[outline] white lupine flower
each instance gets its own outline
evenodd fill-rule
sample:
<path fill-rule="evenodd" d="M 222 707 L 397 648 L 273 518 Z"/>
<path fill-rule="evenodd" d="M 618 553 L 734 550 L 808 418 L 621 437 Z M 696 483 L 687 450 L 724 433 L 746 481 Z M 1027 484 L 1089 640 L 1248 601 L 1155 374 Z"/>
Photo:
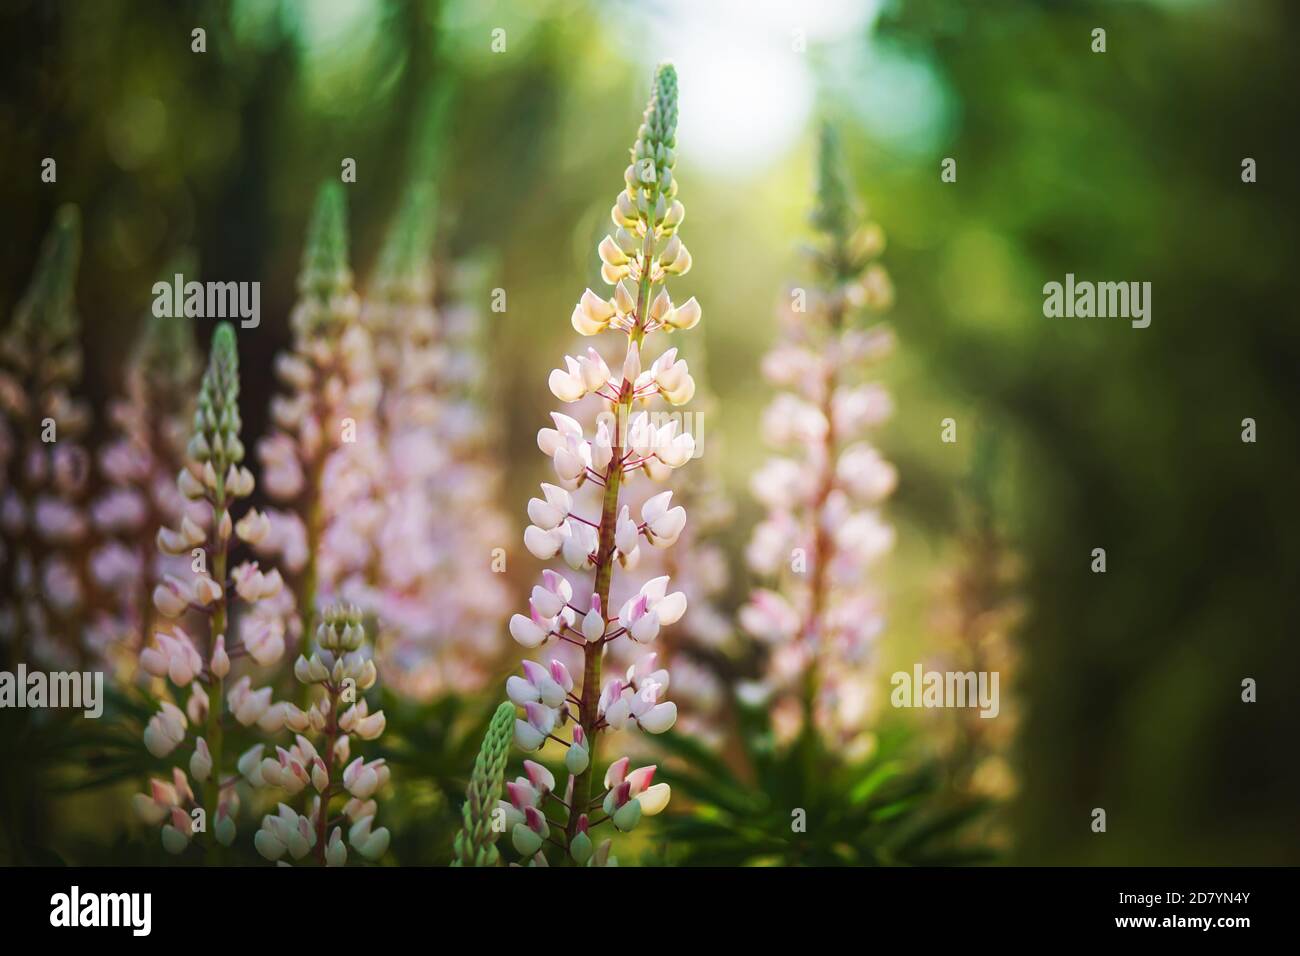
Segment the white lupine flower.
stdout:
<path fill-rule="evenodd" d="M 384 760 L 379 759 L 366 763 L 362 757 L 356 757 L 345 769 L 342 776 L 343 783 L 348 792 L 358 799 L 365 800 L 374 794 L 389 778 L 390 772 Z"/>
<path fill-rule="evenodd" d="M 667 312 L 664 318 L 664 325 L 671 330 L 688 330 L 694 327 L 699 323 L 701 316 L 701 308 L 693 295 L 685 302 Z"/>
<path fill-rule="evenodd" d="M 677 712 L 675 702 L 659 702 L 659 696 L 667 689 L 662 685 L 647 679 L 631 697 L 630 704 L 631 716 L 643 730 L 653 734 L 663 733 L 672 727 L 676 720 Z"/>
<path fill-rule="evenodd" d="M 235 584 L 236 590 L 240 597 L 248 603 L 254 603 L 272 598 L 278 595 L 283 587 L 283 581 L 278 569 L 274 569 L 268 574 L 263 573 L 256 562 L 244 562 L 231 570 L 231 576 Z"/>
<path fill-rule="evenodd" d="M 589 347 L 584 357 L 578 360 L 584 386 L 587 392 L 595 391 L 607 384 L 610 378 L 610 371 L 604 360 L 594 348 Z"/>
<path fill-rule="evenodd" d="M 612 459 L 613 455 L 612 442 L 609 429 L 606 422 L 602 421 L 598 424 L 595 436 L 591 444 L 590 458 L 591 466 L 597 473 L 604 474 Z"/>
<path fill-rule="evenodd" d="M 592 595 L 591 608 L 583 620 L 581 628 L 583 634 L 588 642 L 594 642 L 600 640 L 605 634 L 605 620 L 601 611 L 601 604 L 599 595 Z"/>
<path fill-rule="evenodd" d="M 626 676 L 626 684 L 635 689 L 640 687 L 643 682 L 652 682 L 659 685 L 666 691 L 670 679 L 668 670 L 657 666 L 658 656 L 654 651 L 641 656 L 634 664 L 629 667 Z"/>
<path fill-rule="evenodd" d="M 638 345 L 634 340 L 629 342 L 623 368 L 623 377 L 626 382 L 635 383 L 641 374 L 640 350 Z"/>
<path fill-rule="evenodd" d="M 676 359 L 677 349 L 672 347 L 655 360 L 646 376 L 657 385 L 661 393 L 672 405 L 683 405 L 694 396 L 695 384 L 689 373 L 686 361 Z"/>
<path fill-rule="evenodd" d="M 573 418 L 558 412 L 552 412 L 551 416 L 556 426 L 555 428 L 543 428 L 539 430 L 537 438 L 538 447 L 547 457 L 553 457 L 556 451 L 566 438 L 573 438 L 579 441 L 583 438 L 583 430 L 581 425 Z"/>
<path fill-rule="evenodd" d="M 552 371 L 548 380 L 548 384 L 551 391 L 560 401 L 568 403 L 576 402 L 585 396 L 589 390 L 584 378 L 582 369 L 578 361 L 570 356 L 565 356 L 566 369 L 556 369 Z"/>
<path fill-rule="evenodd" d="M 673 491 L 665 491 L 647 500 L 642 507 L 642 520 L 646 527 L 647 537 L 653 546 L 662 548 L 671 546 L 675 543 L 685 525 L 686 519 L 685 509 L 680 506 L 669 508 Z"/>
<path fill-rule="evenodd" d="M 525 660 L 522 665 L 525 676 L 512 676 L 507 682 L 507 695 L 514 703 L 523 706 L 531 702 L 538 702 L 549 708 L 558 708 L 563 705 L 566 695 L 573 687 L 573 681 L 563 663 L 552 659 L 548 670 L 535 662 Z"/>
<path fill-rule="evenodd" d="M 525 547 L 532 555 L 540 560 L 547 560 L 553 557 L 558 553 L 570 534 L 568 524 L 561 524 L 554 528 L 547 530 L 531 525 L 525 530 L 524 539 Z"/>
<path fill-rule="evenodd" d="M 594 555 L 599 545 L 596 529 L 570 519 L 567 523 L 568 533 L 561 546 L 561 553 L 564 560 L 573 570 L 584 570 L 594 566 Z"/>
<path fill-rule="evenodd" d="M 572 318 L 573 327 L 582 335 L 589 336 L 598 334 L 606 330 L 615 314 L 615 306 L 588 289 L 584 293 L 574 311 Z"/>
<path fill-rule="evenodd" d="M 640 531 L 636 523 L 632 520 L 629 507 L 625 504 L 620 512 L 616 525 L 615 544 L 620 553 L 630 560 L 634 558 L 638 551 Z"/>
<path fill-rule="evenodd" d="M 658 447 L 655 456 L 671 469 L 683 466 L 695 455 L 695 437 L 688 433 L 677 434 L 679 425 L 676 420 L 672 420 L 661 428 L 657 439 Z"/>
<path fill-rule="evenodd" d="M 556 782 L 553 774 L 545 767 L 531 760 L 524 760 L 524 766 L 526 775 L 531 786 L 541 794 L 546 794 L 554 791 Z"/>
<path fill-rule="evenodd" d="M 541 486 L 545 499 L 531 498 L 528 505 L 528 515 L 533 524 L 543 531 L 553 530 L 568 516 L 572 509 L 572 496 L 564 489 L 552 484 L 542 483 Z"/>
<path fill-rule="evenodd" d="M 563 484 L 574 485 L 583 477 L 590 462 L 590 444 L 567 436 L 563 443 L 557 446 L 553 458 L 553 466 L 557 476 Z"/>
<path fill-rule="evenodd" d="M 155 646 L 142 650 L 140 661 L 142 668 L 147 672 L 158 677 L 168 677 L 179 687 L 187 686 L 202 670 L 202 661 L 189 636 L 183 629 L 177 626 L 171 634 L 159 630 L 155 635 Z"/>
<path fill-rule="evenodd" d="M 533 606 L 543 618 L 553 618 L 560 614 L 572 598 L 572 586 L 563 576 L 546 568 L 543 572 L 543 583 L 534 587 L 531 596 L 531 602 Z"/>
<path fill-rule="evenodd" d="M 518 643 L 527 648 L 535 648 L 546 642 L 552 632 L 552 621 L 542 617 L 534 606 L 529 617 L 519 614 L 513 615 L 509 623 L 509 630 L 512 636 Z"/>
<path fill-rule="evenodd" d="M 896 488 L 898 476 L 895 467 L 885 460 L 875 448 L 864 442 L 850 446 L 842 452 L 836 466 L 836 477 L 846 489 L 867 504 L 876 504 L 888 497 Z"/>
<path fill-rule="evenodd" d="M 239 679 L 227 694 L 227 700 L 231 712 L 239 723 L 245 726 L 250 726 L 258 721 L 270 708 L 272 691 L 269 686 L 256 691 L 251 690 L 251 679 L 246 675 Z"/>
<path fill-rule="evenodd" d="M 184 713 L 172 703 L 164 701 L 160 706 L 160 710 L 149 721 L 144 732 L 144 742 L 150 753 L 159 758 L 167 756 L 183 741 L 187 724 L 187 719 Z"/>

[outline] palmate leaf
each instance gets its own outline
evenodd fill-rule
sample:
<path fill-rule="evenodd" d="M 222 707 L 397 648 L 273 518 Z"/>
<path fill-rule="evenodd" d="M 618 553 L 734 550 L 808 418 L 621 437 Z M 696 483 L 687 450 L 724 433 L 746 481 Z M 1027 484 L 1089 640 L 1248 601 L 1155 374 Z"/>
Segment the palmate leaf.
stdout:
<path fill-rule="evenodd" d="M 766 712 L 737 707 L 742 753 L 734 765 L 688 738 L 669 733 L 656 738 L 666 753 L 660 773 L 674 787 L 674 801 L 659 822 L 659 834 L 665 841 L 661 862 L 683 865 L 958 865 L 990 862 L 996 857 L 989 849 L 972 842 L 971 825 L 990 808 L 986 803 L 959 799 L 942 792 L 937 769 L 910 755 L 911 736 L 902 726 L 881 728 L 873 754 L 860 762 L 848 762 L 813 738 L 804 737 L 778 748 Z M 798 816 L 806 826 L 800 833 L 793 824 Z"/>

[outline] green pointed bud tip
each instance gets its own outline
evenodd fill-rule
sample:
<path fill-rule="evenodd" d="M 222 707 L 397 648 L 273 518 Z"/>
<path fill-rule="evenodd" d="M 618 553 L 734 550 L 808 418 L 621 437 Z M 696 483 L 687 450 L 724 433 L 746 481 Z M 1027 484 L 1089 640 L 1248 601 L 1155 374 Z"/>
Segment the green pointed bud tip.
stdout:
<path fill-rule="evenodd" d="M 852 210 L 847 176 L 837 131 L 828 123 L 824 123 L 819 131 L 816 203 L 812 218 L 814 227 L 832 234 L 842 236 L 850 231 Z"/>
<path fill-rule="evenodd" d="M 341 183 L 331 181 L 325 183 L 318 192 L 311 219 L 304 259 L 304 271 L 328 282 L 333 280 L 336 275 L 347 270 L 347 219 L 346 200 Z"/>
<path fill-rule="evenodd" d="M 237 343 L 235 330 L 231 323 L 223 321 L 216 326 L 212 339 L 212 353 L 214 360 L 218 360 L 220 364 L 227 365 L 237 360 Z"/>
<path fill-rule="evenodd" d="M 426 280 L 430 277 L 436 215 L 436 192 L 430 184 L 416 183 L 406 189 L 401 208 L 388 230 L 380 256 L 379 277 L 381 282 L 394 283 Z"/>
<path fill-rule="evenodd" d="M 72 306 L 81 247 L 81 221 L 78 206 L 66 203 L 58 209 L 43 243 L 31 282 L 18 309 L 19 319 L 45 335 L 57 339 L 70 334 L 75 319 Z"/>

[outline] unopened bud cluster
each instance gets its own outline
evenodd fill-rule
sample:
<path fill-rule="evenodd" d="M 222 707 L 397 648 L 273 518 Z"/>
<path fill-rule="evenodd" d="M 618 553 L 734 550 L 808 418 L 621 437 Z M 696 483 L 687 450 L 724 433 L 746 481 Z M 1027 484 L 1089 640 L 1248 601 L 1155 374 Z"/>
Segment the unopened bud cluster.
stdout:
<path fill-rule="evenodd" d="M 326 609 L 315 633 L 315 645 L 310 655 L 299 655 L 293 669 L 298 681 L 315 689 L 315 697 L 298 727 L 292 746 L 275 746 L 273 756 L 262 743 L 244 752 L 239 761 L 240 774 L 254 787 L 280 789 L 289 801 L 302 800 L 304 813 L 281 801 L 275 814 L 266 814 L 254 839 L 258 852 L 269 860 L 283 863 L 312 857 L 320 865 L 339 866 L 347 861 L 349 844 L 364 860 L 377 860 L 388 849 L 389 830 L 373 826 L 378 807 L 375 796 L 388 782 L 391 773 L 384 759 L 368 760 L 352 753 L 352 738 L 369 742 L 381 736 L 387 723 L 383 711 L 371 712 L 361 693 L 375 686 L 376 665 L 365 652 L 366 633 L 360 609 L 337 604 Z M 345 842 L 341 823 L 333 823 L 331 804 L 336 798 L 343 801 L 342 813 L 350 824 Z"/>

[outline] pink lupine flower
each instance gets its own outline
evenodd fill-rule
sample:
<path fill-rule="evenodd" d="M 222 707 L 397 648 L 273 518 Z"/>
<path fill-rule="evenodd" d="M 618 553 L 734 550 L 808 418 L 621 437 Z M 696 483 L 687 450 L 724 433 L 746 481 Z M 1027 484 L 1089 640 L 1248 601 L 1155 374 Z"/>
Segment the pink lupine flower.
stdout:
<path fill-rule="evenodd" d="M 114 435 L 98 453 L 98 467 L 107 487 L 92 507 L 91 517 L 100 538 L 91 553 L 90 564 L 100 599 L 109 609 L 100 624 L 112 633 L 104 649 L 125 672 L 153 632 L 158 613 L 151 600 L 151 573 L 158 562 L 156 541 L 160 532 L 181 522 L 187 510 L 187 498 L 201 496 L 201 488 L 189 471 L 182 471 L 200 364 L 189 320 L 149 314 L 126 366 L 122 394 L 107 407 Z M 190 559 L 190 549 L 200 544 L 207 535 L 177 535 L 166 552 Z M 192 272 L 188 263 L 177 263 L 172 272 Z M 177 473 L 183 476 L 178 490 Z"/>
<path fill-rule="evenodd" d="M 62 206 L 45 241 L 31 282 L 0 339 L 0 569 L 5 577 L 0 593 L 0 633 L 8 645 L 6 659 L 50 663 L 84 661 L 89 652 L 84 640 L 87 605 L 92 592 L 85 544 L 92 528 L 85 499 L 90 458 L 80 444 L 90 423 L 89 409 L 70 396 L 80 377 L 82 361 L 73 295 L 80 248 L 80 220 L 75 206 Z"/>
<path fill-rule="evenodd" d="M 273 430 L 258 443 L 264 488 L 275 506 L 244 525 L 239 534 L 262 555 L 274 558 L 294 599 L 285 616 L 284 633 L 290 641 L 309 639 L 322 601 L 335 598 L 366 572 L 375 556 L 370 504 L 376 495 L 379 437 L 375 421 L 378 389 L 369 333 L 360 322 L 360 302 L 353 289 L 347 254 L 346 215 L 342 190 L 334 183 L 319 191 L 299 276 L 299 296 L 289 320 L 294 334 L 291 351 L 276 357 L 275 370 L 283 391 L 274 396 L 269 407 Z M 251 573 L 242 582 L 247 590 L 261 587 Z"/>
<path fill-rule="evenodd" d="M 781 390 L 761 418 L 767 442 L 784 451 L 753 474 L 752 489 L 769 514 L 756 528 L 746 555 L 754 572 L 780 581 L 779 589 L 757 588 L 738 616 L 743 629 L 769 647 L 768 668 L 762 694 L 784 734 L 812 723 L 847 747 L 865 736 L 870 696 L 863 693 L 873 645 L 883 626 L 881 605 L 870 586 L 870 569 L 893 547 L 894 531 L 877 510 L 897 484 L 897 472 L 862 435 L 885 421 L 893 410 L 889 393 L 878 383 L 864 380 L 866 364 L 886 354 L 893 337 L 881 328 L 861 329 L 854 325 L 862 311 L 879 311 L 889 300 L 887 277 L 868 260 L 881 249 L 878 227 L 857 222 L 834 160 L 823 162 L 817 222 L 823 233 L 818 260 L 825 288 L 806 292 L 807 310 L 783 315 L 782 340 L 763 362 L 763 374 Z M 822 145 L 831 150 L 829 132 Z"/>

